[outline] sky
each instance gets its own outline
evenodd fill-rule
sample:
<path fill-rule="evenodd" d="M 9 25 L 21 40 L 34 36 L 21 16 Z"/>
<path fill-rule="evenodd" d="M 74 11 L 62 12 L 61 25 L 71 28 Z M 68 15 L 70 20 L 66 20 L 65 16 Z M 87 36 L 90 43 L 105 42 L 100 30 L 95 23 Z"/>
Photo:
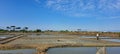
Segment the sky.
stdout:
<path fill-rule="evenodd" d="M 91 31 L 105 31 L 120 30 L 120 0 L 0 0 L 0 27 L 4 27 L 13 25 L 23 27 L 27 26 L 30 29 L 36 29 L 49 30 L 47 29 L 54 30 L 75 30 L 79 29 Z"/>

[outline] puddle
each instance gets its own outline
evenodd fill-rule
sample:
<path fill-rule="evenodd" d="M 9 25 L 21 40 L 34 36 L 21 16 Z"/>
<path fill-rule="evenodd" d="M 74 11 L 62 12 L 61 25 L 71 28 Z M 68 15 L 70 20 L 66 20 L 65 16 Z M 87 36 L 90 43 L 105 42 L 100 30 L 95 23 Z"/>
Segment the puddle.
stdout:
<path fill-rule="evenodd" d="M 101 39 L 103 40 L 115 42 L 120 42 L 120 39 Z"/>
<path fill-rule="evenodd" d="M 3 39 L 8 38 L 14 36 L 12 35 L 0 35 L 0 39 Z"/>
<path fill-rule="evenodd" d="M 47 54 L 96 54 L 97 50 L 98 51 L 97 47 L 69 47 L 65 48 L 52 48 L 47 51 Z M 106 52 L 106 54 L 119 54 L 120 47 L 105 47 L 105 50 L 102 52 Z"/>
<path fill-rule="evenodd" d="M 36 49 L 17 49 L 15 50 L 0 50 L 0 54 L 36 54 Z"/>

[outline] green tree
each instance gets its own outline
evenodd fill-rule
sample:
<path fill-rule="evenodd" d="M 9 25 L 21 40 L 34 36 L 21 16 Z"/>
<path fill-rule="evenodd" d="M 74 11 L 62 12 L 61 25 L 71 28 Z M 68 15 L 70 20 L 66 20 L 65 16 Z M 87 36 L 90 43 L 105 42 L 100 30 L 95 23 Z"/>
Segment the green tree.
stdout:
<path fill-rule="evenodd" d="M 65 30 L 65 32 L 69 32 L 69 30 Z"/>
<path fill-rule="evenodd" d="M 5 28 L 9 31 L 11 28 L 8 26 Z"/>
<path fill-rule="evenodd" d="M 16 30 L 20 31 L 21 27 L 17 27 L 14 29 L 18 29 Z"/>
<path fill-rule="evenodd" d="M 29 27 L 24 27 L 23 30 L 20 31 L 27 32 L 28 28 Z"/>
<path fill-rule="evenodd" d="M 29 30 L 28 29 L 28 27 L 24 27 L 25 31 Z"/>
<path fill-rule="evenodd" d="M 69 32 L 69 30 L 62 30 L 59 32 Z"/>
<path fill-rule="evenodd" d="M 42 32 L 41 29 L 36 29 L 35 32 Z"/>
<path fill-rule="evenodd" d="M 15 31 L 16 27 L 17 26 L 11 26 L 10 29 L 11 27 L 12 31 Z"/>
<path fill-rule="evenodd" d="M 120 36 L 120 31 L 119 33 L 119 38 Z"/>
<path fill-rule="evenodd" d="M 82 29 L 77 29 L 78 32 L 82 31 L 80 30 Z"/>

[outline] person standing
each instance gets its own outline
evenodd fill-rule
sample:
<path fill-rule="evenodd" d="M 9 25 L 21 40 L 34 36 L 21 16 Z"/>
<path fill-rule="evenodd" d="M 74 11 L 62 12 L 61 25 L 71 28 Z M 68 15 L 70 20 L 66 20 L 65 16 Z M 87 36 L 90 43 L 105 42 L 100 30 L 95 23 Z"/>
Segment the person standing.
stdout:
<path fill-rule="evenodd" d="M 99 34 L 97 32 L 96 37 L 98 41 L 99 39 Z"/>

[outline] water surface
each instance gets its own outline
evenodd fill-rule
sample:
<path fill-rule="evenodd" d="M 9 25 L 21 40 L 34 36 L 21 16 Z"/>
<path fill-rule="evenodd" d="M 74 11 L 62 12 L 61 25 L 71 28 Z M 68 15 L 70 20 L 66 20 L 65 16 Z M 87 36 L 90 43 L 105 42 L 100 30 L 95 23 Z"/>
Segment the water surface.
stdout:
<path fill-rule="evenodd" d="M 50 54 L 96 54 L 97 50 L 98 51 L 97 47 L 68 47 L 66 48 L 53 48 L 49 49 L 47 53 Z M 108 54 L 120 54 L 120 47 L 106 47 L 105 53 L 106 52 Z"/>
<path fill-rule="evenodd" d="M 120 42 L 120 39 L 101 39 L 104 40 L 114 42 Z"/>
<path fill-rule="evenodd" d="M 12 35 L 0 35 L 0 39 L 3 39 L 8 38 L 14 36 Z"/>
<path fill-rule="evenodd" d="M 0 50 L 0 54 L 36 54 L 36 50 L 34 49 L 18 49 L 14 50 Z"/>
<path fill-rule="evenodd" d="M 117 39 L 110 37 L 106 37 L 100 36 L 99 38 L 102 40 L 114 42 L 120 42 L 120 39 L 119 38 Z M 80 36 L 80 38 L 96 38 L 96 36 Z"/>

